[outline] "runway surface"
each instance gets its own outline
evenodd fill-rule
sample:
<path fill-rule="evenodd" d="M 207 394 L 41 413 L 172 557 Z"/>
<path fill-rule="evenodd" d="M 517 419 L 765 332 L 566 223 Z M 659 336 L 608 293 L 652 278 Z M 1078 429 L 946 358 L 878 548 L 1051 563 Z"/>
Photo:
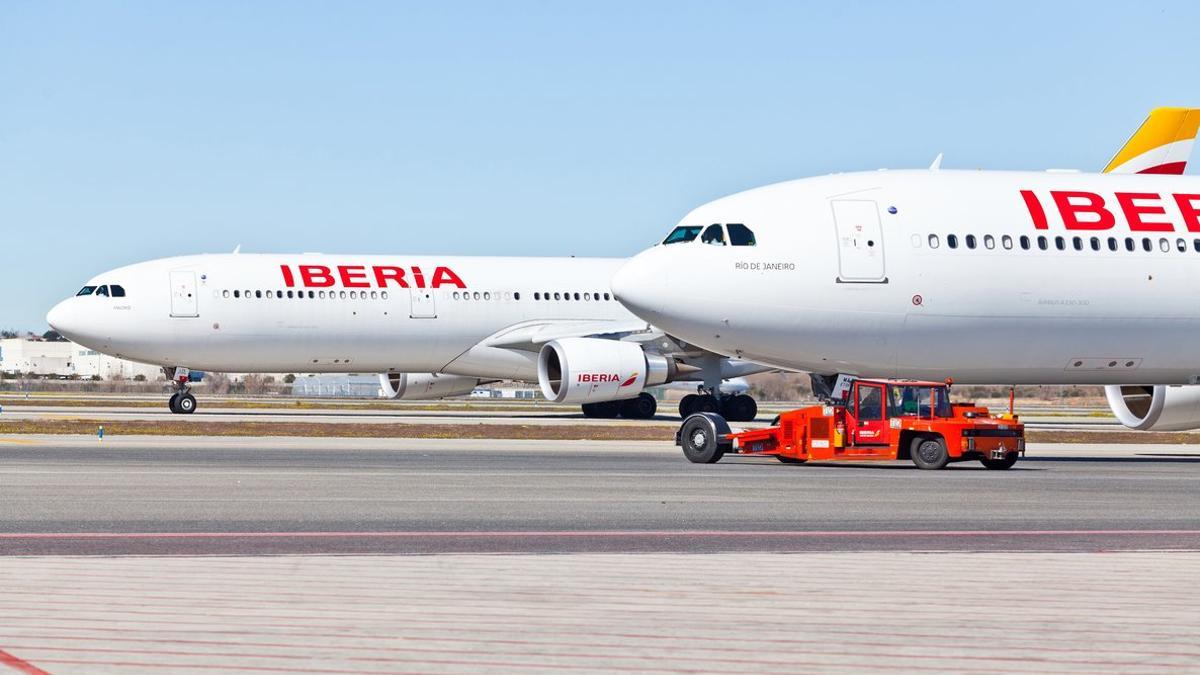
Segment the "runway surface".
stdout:
<path fill-rule="evenodd" d="M 6 504 L 0 524 L 0 553 L 168 554 L 534 552 L 656 551 L 665 552 L 872 550 L 1035 550 L 1200 549 L 1200 453 L 1190 446 L 1031 446 L 1028 457 L 1009 472 L 988 471 L 972 461 L 937 472 L 917 471 L 909 462 L 788 466 L 764 458 L 729 458 L 716 465 L 690 465 L 670 443 L 363 439 L 113 438 L 9 438 L 0 443 L 0 483 Z"/>
<path fill-rule="evenodd" d="M 1174 672 L 1199 670 L 1200 454 L 1193 445 L 1030 446 L 1029 457 L 1009 472 L 988 472 L 972 462 L 939 472 L 920 472 L 907 463 L 790 466 L 763 459 L 732 458 L 715 465 L 689 465 L 669 443 L 380 439 L 144 437 L 112 438 L 0 436 L 0 672 L 41 673 L 262 671 L 295 673 L 428 672 L 856 672 L 908 670 L 966 672 Z"/>

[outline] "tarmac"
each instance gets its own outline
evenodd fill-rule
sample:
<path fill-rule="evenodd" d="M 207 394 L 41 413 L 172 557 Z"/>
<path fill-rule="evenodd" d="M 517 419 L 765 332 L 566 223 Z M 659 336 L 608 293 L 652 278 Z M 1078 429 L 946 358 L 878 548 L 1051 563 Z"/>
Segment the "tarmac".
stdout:
<path fill-rule="evenodd" d="M 0 436 L 0 668 L 24 673 L 255 670 L 274 672 L 604 671 L 733 672 L 912 670 L 974 672 L 1200 671 L 1200 584 L 1200 450 L 1181 445 L 1030 445 L 1028 456 L 1008 472 L 987 471 L 972 461 L 935 472 L 918 471 L 908 462 L 784 465 L 768 459 L 728 457 L 716 465 L 692 465 L 666 442 L 287 438 L 8 436 Z"/>

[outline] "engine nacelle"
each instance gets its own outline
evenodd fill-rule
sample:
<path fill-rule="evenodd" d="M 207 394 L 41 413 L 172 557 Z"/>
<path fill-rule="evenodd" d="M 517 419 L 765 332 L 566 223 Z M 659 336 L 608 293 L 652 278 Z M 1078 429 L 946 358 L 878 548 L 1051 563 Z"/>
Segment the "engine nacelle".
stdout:
<path fill-rule="evenodd" d="M 645 388 L 674 380 L 677 371 L 674 360 L 659 355 L 647 354 L 640 344 L 596 338 L 565 338 L 548 342 L 540 351 L 538 361 L 538 379 L 543 394 L 548 400 L 570 403 L 598 402 L 634 398 Z"/>
<path fill-rule="evenodd" d="M 480 384 L 480 379 L 454 375 L 399 373 L 385 373 L 379 375 L 381 396 L 385 398 L 403 400 L 419 400 L 434 399 L 467 394 Z"/>
<path fill-rule="evenodd" d="M 1148 386 L 1112 385 L 1105 388 L 1106 396 L 1113 413 L 1123 426 L 1142 431 L 1180 431 L 1200 428 L 1200 386 L 1166 386 L 1162 385 Z"/>

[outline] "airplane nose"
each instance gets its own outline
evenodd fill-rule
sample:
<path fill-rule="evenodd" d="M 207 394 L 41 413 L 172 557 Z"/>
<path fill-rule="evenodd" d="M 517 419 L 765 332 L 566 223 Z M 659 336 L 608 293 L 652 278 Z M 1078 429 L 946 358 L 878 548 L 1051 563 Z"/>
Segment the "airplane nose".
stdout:
<path fill-rule="evenodd" d="M 51 328 L 68 339 L 74 339 L 73 336 L 78 334 L 72 318 L 74 314 L 69 307 L 70 300 L 64 300 L 55 305 L 46 316 L 46 321 Z"/>
<path fill-rule="evenodd" d="M 634 256 L 618 269 L 611 282 L 611 288 L 617 300 L 638 317 L 653 322 L 662 310 L 662 294 L 668 283 L 668 270 L 659 259 L 654 248 Z"/>

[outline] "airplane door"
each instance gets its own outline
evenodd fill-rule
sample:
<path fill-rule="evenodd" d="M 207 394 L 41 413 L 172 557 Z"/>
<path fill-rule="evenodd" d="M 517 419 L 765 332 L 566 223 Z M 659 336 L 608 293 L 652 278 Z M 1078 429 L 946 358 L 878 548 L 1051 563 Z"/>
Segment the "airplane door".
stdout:
<path fill-rule="evenodd" d="M 865 283 L 886 283 L 882 231 L 877 206 L 874 201 L 860 200 L 834 200 L 832 205 L 836 228 L 839 262 L 838 282 Z"/>
<path fill-rule="evenodd" d="M 433 291 L 429 289 L 410 288 L 410 293 L 411 305 L 410 318 L 436 318 L 437 314 L 436 309 L 435 297 Z"/>
<path fill-rule="evenodd" d="M 170 271 L 171 297 L 171 308 L 170 317 L 198 317 L 198 311 L 196 277 L 195 272 L 189 271 Z"/>

